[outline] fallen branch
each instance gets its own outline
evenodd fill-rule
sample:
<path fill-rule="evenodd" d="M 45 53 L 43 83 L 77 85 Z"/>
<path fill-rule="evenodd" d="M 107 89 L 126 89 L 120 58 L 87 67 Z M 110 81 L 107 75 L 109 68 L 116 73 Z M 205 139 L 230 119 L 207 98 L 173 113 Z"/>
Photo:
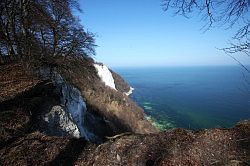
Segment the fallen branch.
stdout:
<path fill-rule="evenodd" d="M 123 136 L 130 135 L 133 133 L 129 132 L 124 132 L 126 133 L 122 133 L 114 136 L 109 137 L 109 136 L 104 137 L 110 140 L 114 140 Z"/>

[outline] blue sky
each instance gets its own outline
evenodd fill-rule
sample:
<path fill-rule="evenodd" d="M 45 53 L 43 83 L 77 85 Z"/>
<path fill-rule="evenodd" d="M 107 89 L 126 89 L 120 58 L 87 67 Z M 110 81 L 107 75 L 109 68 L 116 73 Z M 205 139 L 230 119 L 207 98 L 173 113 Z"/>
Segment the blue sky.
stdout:
<path fill-rule="evenodd" d="M 190 19 L 185 18 L 181 16 L 173 16 L 172 11 L 164 12 L 161 7 L 161 0 L 87 0 L 80 0 L 80 5 L 84 13 L 77 13 L 86 29 L 96 34 L 97 49 L 97 54 L 94 58 L 98 61 L 102 62 L 111 67 L 126 66 L 180 66 L 213 65 L 233 65 L 237 63 L 218 49 L 227 46 L 231 36 L 234 34 L 234 29 L 226 30 L 226 27 L 219 28 L 215 28 L 204 33 L 201 29 L 205 22 L 201 21 L 201 17 L 197 16 Z M 248 63 L 250 59 L 242 56 L 239 59 L 244 63 Z"/>

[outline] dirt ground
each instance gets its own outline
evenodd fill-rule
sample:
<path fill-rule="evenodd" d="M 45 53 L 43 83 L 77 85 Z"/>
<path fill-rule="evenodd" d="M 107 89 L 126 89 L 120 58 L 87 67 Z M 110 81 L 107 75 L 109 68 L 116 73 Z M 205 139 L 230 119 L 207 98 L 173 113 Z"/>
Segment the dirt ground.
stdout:
<path fill-rule="evenodd" d="M 243 165 L 247 166 L 250 162 L 250 122 L 246 121 L 238 124 L 234 128 L 228 129 L 212 129 L 195 132 L 187 131 L 183 129 L 175 129 L 155 134 L 138 135 L 138 134 L 126 134 L 120 137 L 119 136 L 111 138 L 105 143 L 98 145 L 93 144 L 88 142 L 83 139 L 75 139 L 64 137 L 57 137 L 47 136 L 37 132 L 30 133 L 15 139 L 11 141 L 0 149 L 0 165 L 80 165 L 84 166 L 89 165 L 98 165 L 102 166 L 111 165 L 124 165 L 133 166 L 142 165 L 157 165 L 174 166 L 179 165 L 184 166 L 188 165 L 192 166 L 213 165 L 227 165 L 234 166 Z"/>

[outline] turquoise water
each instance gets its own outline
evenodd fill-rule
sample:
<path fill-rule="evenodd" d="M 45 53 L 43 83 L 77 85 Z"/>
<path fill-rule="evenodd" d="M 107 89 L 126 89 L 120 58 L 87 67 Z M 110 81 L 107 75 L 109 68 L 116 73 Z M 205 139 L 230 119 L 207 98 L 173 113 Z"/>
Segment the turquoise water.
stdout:
<path fill-rule="evenodd" d="M 154 68 L 117 68 L 114 70 L 124 77 L 135 90 L 131 96 L 145 111 L 147 117 L 159 127 L 165 129 L 180 127 L 190 129 L 195 129 L 219 127 L 231 127 L 240 120 L 250 119 L 250 95 L 249 86 L 244 77 L 243 70 L 237 66 L 230 66 L 225 67 L 176 67 Z"/>

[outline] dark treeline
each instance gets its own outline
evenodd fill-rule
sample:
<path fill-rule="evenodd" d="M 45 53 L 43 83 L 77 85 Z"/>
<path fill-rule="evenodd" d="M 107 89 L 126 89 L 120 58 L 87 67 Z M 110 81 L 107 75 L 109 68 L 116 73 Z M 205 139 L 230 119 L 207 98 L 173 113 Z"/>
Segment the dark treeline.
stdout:
<path fill-rule="evenodd" d="M 86 57 L 94 54 L 95 43 L 93 34 L 84 30 L 78 19 L 72 14 L 72 10 L 80 10 L 78 4 L 75 0 L 1 0 L 0 9 L 0 59 L 1 63 L 18 59 L 24 59 L 28 61 L 32 59 L 39 59 L 48 56 L 52 57 L 61 56 L 82 56 Z"/>

